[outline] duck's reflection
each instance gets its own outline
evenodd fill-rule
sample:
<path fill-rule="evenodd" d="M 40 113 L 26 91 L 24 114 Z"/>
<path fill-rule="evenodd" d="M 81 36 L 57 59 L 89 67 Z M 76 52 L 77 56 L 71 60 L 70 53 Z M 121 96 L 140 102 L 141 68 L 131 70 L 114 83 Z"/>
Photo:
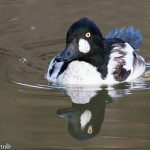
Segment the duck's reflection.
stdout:
<path fill-rule="evenodd" d="M 57 114 L 68 121 L 68 130 L 71 136 L 78 140 L 86 140 L 90 139 L 96 135 L 97 134 L 98 134 L 101 128 L 104 118 L 106 103 L 110 103 L 111 102 L 117 98 L 117 99 L 127 94 L 131 94 L 133 89 L 143 89 L 144 86 L 145 88 L 145 80 L 142 79 L 144 78 L 138 78 L 138 79 L 133 81 L 133 82 L 128 83 L 124 83 L 102 89 L 98 88 L 91 89 L 86 87 L 87 88 L 77 88 L 69 87 L 71 88 L 66 88 L 66 92 L 69 97 L 71 98 L 72 102 L 72 107 L 70 108 L 57 109 Z"/>
<path fill-rule="evenodd" d="M 71 97 L 72 101 L 72 107 L 70 108 L 58 109 L 57 114 L 62 117 L 68 121 L 68 130 L 71 135 L 76 139 L 79 140 L 85 140 L 89 139 L 93 137 L 97 134 L 99 133 L 102 123 L 104 119 L 105 110 L 106 102 L 111 102 L 111 98 L 108 94 L 108 91 L 106 90 L 96 91 L 92 90 L 78 89 L 72 89 L 70 90 L 66 90 L 68 91 L 68 95 Z"/>

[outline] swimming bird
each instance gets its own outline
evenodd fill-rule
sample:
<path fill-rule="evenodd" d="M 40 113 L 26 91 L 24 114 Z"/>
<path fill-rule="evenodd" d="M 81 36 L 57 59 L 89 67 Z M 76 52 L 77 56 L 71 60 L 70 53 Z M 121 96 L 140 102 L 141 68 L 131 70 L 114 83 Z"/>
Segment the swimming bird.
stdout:
<path fill-rule="evenodd" d="M 127 82 L 132 80 L 140 76 L 144 73 L 145 69 L 145 62 L 143 57 L 137 54 L 137 50 L 139 49 L 142 42 L 143 38 L 139 30 L 134 31 L 134 27 L 130 26 L 128 29 L 124 27 L 119 30 L 116 28 L 111 31 L 103 38 L 101 31 L 94 22 L 87 18 L 82 18 L 71 25 L 67 33 L 66 40 L 66 46 L 64 50 L 60 54 L 53 58 L 49 65 L 48 70 L 46 77 L 50 82 L 54 82 L 63 84 L 82 85 L 92 85 L 113 84 L 123 82 Z"/>

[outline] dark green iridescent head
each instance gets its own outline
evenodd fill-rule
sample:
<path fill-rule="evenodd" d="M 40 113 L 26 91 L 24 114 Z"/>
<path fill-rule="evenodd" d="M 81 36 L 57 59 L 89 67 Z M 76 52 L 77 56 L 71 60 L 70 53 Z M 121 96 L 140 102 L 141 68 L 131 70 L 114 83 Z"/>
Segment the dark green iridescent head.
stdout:
<path fill-rule="evenodd" d="M 103 40 L 102 35 L 99 29 L 94 22 L 90 20 L 87 18 L 83 18 L 72 24 L 67 33 L 66 42 L 66 47 L 64 51 L 55 59 L 58 61 L 70 61 L 75 59 L 80 60 L 95 60 L 103 62 L 102 61 L 104 53 L 103 50 Z"/>
<path fill-rule="evenodd" d="M 66 42 L 70 42 L 74 39 L 77 39 L 77 43 L 81 37 L 82 38 L 88 40 L 90 42 L 96 39 L 101 41 L 102 39 L 102 35 L 99 29 L 94 22 L 88 19 L 89 18 L 84 18 L 82 19 L 81 19 L 72 24 L 67 33 L 67 35 Z M 86 33 L 88 33 L 88 32 L 92 35 L 89 37 L 90 38 L 86 37 Z"/>

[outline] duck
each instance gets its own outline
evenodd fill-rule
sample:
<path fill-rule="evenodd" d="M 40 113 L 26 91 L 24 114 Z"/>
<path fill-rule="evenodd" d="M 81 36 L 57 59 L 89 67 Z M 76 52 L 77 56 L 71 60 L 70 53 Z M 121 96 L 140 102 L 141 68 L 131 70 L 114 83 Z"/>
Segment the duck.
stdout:
<path fill-rule="evenodd" d="M 136 53 L 139 49 L 143 39 L 142 33 L 138 30 L 135 31 L 133 26 L 128 27 L 130 28 L 123 27 L 119 30 L 116 28 L 109 32 L 104 38 L 101 32 L 97 25 L 91 20 L 87 18 L 82 18 L 77 21 L 71 25 L 67 33 L 66 40 L 66 45 L 64 50 L 59 54 L 53 58 L 49 65 L 48 70 L 46 75 L 46 79 L 50 82 L 54 83 L 58 83 L 66 85 L 93 85 L 114 84 L 124 82 L 129 82 L 138 77 L 142 75 L 145 71 L 146 66 L 144 58 Z"/>

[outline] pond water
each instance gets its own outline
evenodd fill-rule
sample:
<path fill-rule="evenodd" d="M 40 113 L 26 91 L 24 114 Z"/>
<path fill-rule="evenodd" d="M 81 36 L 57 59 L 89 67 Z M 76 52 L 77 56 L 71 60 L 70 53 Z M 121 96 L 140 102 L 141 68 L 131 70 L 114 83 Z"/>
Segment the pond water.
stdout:
<path fill-rule="evenodd" d="M 147 72 L 150 73 L 150 57 L 149 48 L 150 32 L 149 28 L 150 24 L 150 1 L 145 0 L 141 1 L 117 0 L 99 1 L 97 0 L 78 1 L 61 0 L 61 1 L 47 0 L 43 1 L 39 0 L 22 1 L 18 0 L 11 1 L 8 0 L 0 2 L 0 92 L 0 145 L 9 145 L 13 149 L 43 150 L 48 149 L 55 150 L 86 149 L 90 150 L 105 149 L 150 149 L 150 80 L 141 77 L 132 82 L 119 84 L 112 87 L 107 87 L 97 88 L 91 87 L 85 88 L 65 87 L 48 83 L 45 77 L 50 60 L 64 49 L 66 33 L 70 25 L 79 18 L 86 17 L 93 20 L 100 28 L 104 35 L 115 27 L 129 26 L 132 25 L 139 29 L 143 35 L 144 39 L 139 53 L 144 57 L 147 64 Z M 80 119 L 84 114 L 91 118 L 87 125 L 80 126 Z"/>

